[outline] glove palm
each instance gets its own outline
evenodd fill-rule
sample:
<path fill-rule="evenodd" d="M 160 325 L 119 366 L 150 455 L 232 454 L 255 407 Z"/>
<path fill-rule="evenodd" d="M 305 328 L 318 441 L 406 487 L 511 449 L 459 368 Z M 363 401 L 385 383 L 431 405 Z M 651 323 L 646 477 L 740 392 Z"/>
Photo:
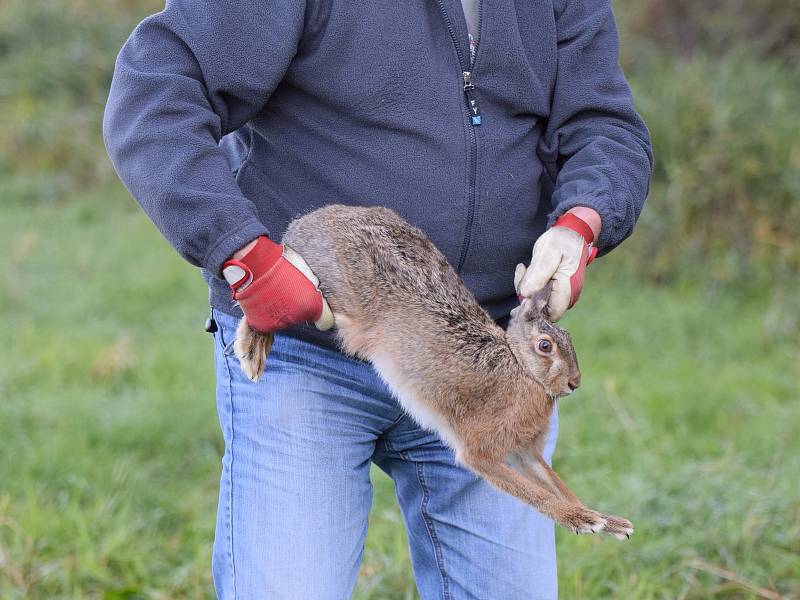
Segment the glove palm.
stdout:
<path fill-rule="evenodd" d="M 518 295 L 529 298 L 552 281 L 552 289 L 546 309 L 553 322 L 559 320 L 567 310 L 576 303 L 582 290 L 585 268 L 594 258 L 597 249 L 591 246 L 593 235 L 590 228 L 581 219 L 570 214 L 561 217 L 554 226 L 539 237 L 534 246 L 530 266 L 527 270 L 522 263 L 516 266 L 514 282 Z"/>

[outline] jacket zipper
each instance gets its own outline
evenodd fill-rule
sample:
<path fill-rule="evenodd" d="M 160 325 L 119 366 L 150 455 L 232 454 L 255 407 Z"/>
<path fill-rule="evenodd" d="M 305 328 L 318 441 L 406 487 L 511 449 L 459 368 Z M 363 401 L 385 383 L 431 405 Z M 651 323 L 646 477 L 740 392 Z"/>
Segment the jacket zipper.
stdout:
<path fill-rule="evenodd" d="M 470 118 L 472 126 L 477 126 L 481 125 L 481 116 L 477 97 L 474 91 L 474 85 L 472 82 L 472 75 L 471 71 L 463 71 L 464 91 L 470 113 Z"/>
<path fill-rule="evenodd" d="M 475 127 L 481 125 L 481 116 L 474 84 L 474 69 L 483 44 L 481 33 L 483 17 L 484 1 L 480 1 L 478 25 L 478 46 L 474 60 L 470 60 L 469 49 L 466 64 L 463 56 L 449 16 L 443 5 L 443 0 L 438 0 L 439 7 L 444 16 L 447 28 L 454 46 L 462 72 L 463 89 L 467 119 L 466 127 L 469 140 L 469 151 L 468 162 L 469 178 L 467 221 L 464 239 L 456 269 L 459 274 L 464 265 L 470 244 L 475 215 L 476 203 L 477 140 Z"/>

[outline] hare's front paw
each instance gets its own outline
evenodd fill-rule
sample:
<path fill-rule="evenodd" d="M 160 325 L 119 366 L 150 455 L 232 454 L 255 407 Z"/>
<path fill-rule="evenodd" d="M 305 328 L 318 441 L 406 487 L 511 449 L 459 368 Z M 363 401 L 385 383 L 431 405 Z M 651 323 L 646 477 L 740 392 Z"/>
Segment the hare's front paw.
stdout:
<path fill-rule="evenodd" d="M 581 534 L 596 533 L 603 530 L 606 524 L 607 517 L 600 513 L 584 507 L 577 507 L 565 511 L 564 515 L 559 520 L 561 524 L 577 534 Z"/>
<path fill-rule="evenodd" d="M 604 534 L 612 535 L 618 539 L 628 539 L 634 531 L 634 528 L 631 522 L 624 518 L 613 516 L 606 516 L 606 522 L 602 530 Z"/>

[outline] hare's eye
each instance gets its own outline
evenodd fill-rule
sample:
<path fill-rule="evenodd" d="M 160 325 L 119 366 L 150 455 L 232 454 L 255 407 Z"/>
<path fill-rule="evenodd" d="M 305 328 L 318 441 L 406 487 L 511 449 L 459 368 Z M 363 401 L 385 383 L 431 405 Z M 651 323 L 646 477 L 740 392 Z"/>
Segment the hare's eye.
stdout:
<path fill-rule="evenodd" d="M 552 350 L 552 342 L 547 339 L 539 339 L 536 346 L 538 351 L 544 354 L 549 354 Z"/>

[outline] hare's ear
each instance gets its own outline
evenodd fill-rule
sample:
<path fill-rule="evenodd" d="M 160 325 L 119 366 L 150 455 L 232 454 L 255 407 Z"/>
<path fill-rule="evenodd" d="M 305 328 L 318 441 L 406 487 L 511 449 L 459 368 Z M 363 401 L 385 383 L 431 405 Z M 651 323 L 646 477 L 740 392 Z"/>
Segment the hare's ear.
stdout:
<path fill-rule="evenodd" d="M 530 298 L 523 299 L 522 304 L 511 311 L 511 316 L 515 318 L 519 315 L 522 318 L 527 321 L 532 321 L 535 317 L 542 316 L 549 320 L 549 314 L 547 310 L 547 305 L 549 300 L 553 285 L 551 280 L 542 289 L 537 292 Z"/>
<path fill-rule="evenodd" d="M 549 318 L 547 307 L 553 286 L 552 279 L 541 289 L 532 296 L 530 300 L 530 307 L 528 310 L 542 315 L 546 318 Z"/>

